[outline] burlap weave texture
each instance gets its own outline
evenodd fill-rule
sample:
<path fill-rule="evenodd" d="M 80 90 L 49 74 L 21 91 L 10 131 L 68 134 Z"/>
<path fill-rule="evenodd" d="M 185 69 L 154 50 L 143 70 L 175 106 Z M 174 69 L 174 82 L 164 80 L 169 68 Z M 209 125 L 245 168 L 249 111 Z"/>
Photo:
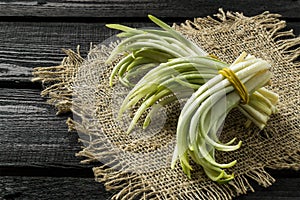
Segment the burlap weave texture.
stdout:
<path fill-rule="evenodd" d="M 241 149 L 233 152 L 217 154 L 217 160 L 227 162 L 237 159 L 238 163 L 230 170 L 235 173 L 235 179 L 228 184 L 220 185 L 208 179 L 203 172 L 201 168 L 196 166 L 192 173 L 193 178 L 189 180 L 178 165 L 174 170 L 170 169 L 170 162 L 174 148 L 176 135 L 176 121 L 180 107 L 176 104 L 167 108 L 167 122 L 162 130 L 150 129 L 147 137 L 141 137 L 137 134 L 126 134 L 114 117 L 115 99 L 121 99 L 123 90 L 109 87 L 108 79 L 113 66 L 104 63 L 114 47 L 114 42 L 107 46 L 93 46 L 87 58 L 83 59 L 78 52 L 66 50 L 67 56 L 60 66 L 36 68 L 34 72 L 34 81 L 42 81 L 46 87 L 42 94 L 49 97 L 49 102 L 57 107 L 59 113 L 72 111 L 75 116 L 67 121 L 70 129 L 76 129 L 85 148 L 76 155 L 86 157 L 83 163 L 98 161 L 103 163 L 93 169 L 97 181 L 104 183 L 107 189 L 117 191 L 112 199 L 132 199 L 136 198 L 155 199 L 228 199 L 253 189 L 247 179 L 252 179 L 266 187 L 271 185 L 275 180 L 264 169 L 269 168 L 277 169 L 290 168 L 298 170 L 300 166 L 299 146 L 300 142 L 300 92 L 299 88 L 300 74 L 300 63 L 296 61 L 299 55 L 300 37 L 296 38 L 291 31 L 284 30 L 286 23 L 279 19 L 279 15 L 266 12 L 255 17 L 246 17 L 240 13 L 224 13 L 221 9 L 215 17 L 197 18 L 193 21 L 187 21 L 183 24 L 172 26 L 211 54 L 226 62 L 231 63 L 243 51 L 271 62 L 273 75 L 272 84 L 268 88 L 280 95 L 279 113 L 272 116 L 266 128 L 261 131 L 253 125 L 249 128 L 244 127 L 245 118 L 236 110 L 229 114 L 221 136 L 223 140 L 235 137 L 243 142 Z"/>

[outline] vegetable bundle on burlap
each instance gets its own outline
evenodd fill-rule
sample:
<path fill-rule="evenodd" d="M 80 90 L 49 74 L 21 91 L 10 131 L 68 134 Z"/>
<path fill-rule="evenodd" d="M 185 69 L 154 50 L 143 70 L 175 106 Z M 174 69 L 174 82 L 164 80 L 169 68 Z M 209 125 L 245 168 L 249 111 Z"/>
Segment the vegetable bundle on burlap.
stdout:
<path fill-rule="evenodd" d="M 120 191 L 113 198 L 133 198 L 137 197 L 161 199 L 174 198 L 220 198 L 227 199 L 253 189 L 246 179 L 250 178 L 265 186 L 271 185 L 274 180 L 264 169 L 266 167 L 278 169 L 287 168 L 299 169 L 299 90 L 297 86 L 300 77 L 299 64 L 291 62 L 299 56 L 299 51 L 291 47 L 300 43 L 299 38 L 292 37 L 292 31 L 278 31 L 286 26 L 278 19 L 278 15 L 266 13 L 253 17 L 248 18 L 238 13 L 225 13 L 221 10 L 217 16 L 220 20 L 209 17 L 204 19 L 198 18 L 194 22 L 188 21 L 180 26 L 173 27 L 194 43 L 200 46 L 206 51 L 216 55 L 218 59 L 211 58 L 195 57 L 195 62 L 199 59 L 214 63 L 222 68 L 233 62 L 243 51 L 268 61 L 271 65 L 272 77 L 272 85 L 260 91 L 264 95 L 268 88 L 280 95 L 279 113 L 272 116 L 267 125 L 262 131 L 254 125 L 245 128 L 244 123 L 248 120 L 239 112 L 233 109 L 228 116 L 219 141 L 230 141 L 226 146 L 217 146 L 221 149 L 227 148 L 232 137 L 244 142 L 238 151 L 226 152 L 218 152 L 214 155 L 206 154 L 216 158 L 219 163 L 229 163 L 234 160 L 238 161 L 234 166 L 228 169 L 229 175 L 217 170 L 217 174 L 208 167 L 205 172 L 211 179 L 228 181 L 231 172 L 235 172 L 235 178 L 226 184 L 220 185 L 210 180 L 204 173 L 203 169 L 194 163 L 187 165 L 183 159 L 185 173 L 189 174 L 189 167 L 193 168 L 191 180 L 181 170 L 180 165 L 174 165 L 174 170 L 169 168 L 176 142 L 176 132 L 180 109 L 180 103 L 165 98 L 165 113 L 167 117 L 162 129 L 156 129 L 148 125 L 148 119 L 155 123 L 155 116 L 148 112 L 153 117 L 141 116 L 144 120 L 148 132 L 142 135 L 143 129 L 133 129 L 137 134 L 128 134 L 127 129 L 132 119 L 129 113 L 123 120 L 126 126 L 116 120 L 116 113 L 128 92 L 124 87 L 109 87 L 110 76 L 116 63 L 106 64 L 107 59 L 117 44 L 113 43 L 109 46 L 100 46 L 92 48 L 87 59 L 82 59 L 79 54 L 67 50 L 68 57 L 63 61 L 61 66 L 49 68 L 37 68 L 35 72 L 36 78 L 50 84 L 41 94 L 50 96 L 50 103 L 54 103 L 61 112 L 72 110 L 75 118 L 68 120 L 69 128 L 77 130 L 85 147 L 78 155 L 87 157 L 86 162 L 100 160 L 104 165 L 94 168 L 94 172 L 98 181 L 103 181 L 108 189 Z M 211 73 L 206 74 L 206 80 L 191 81 L 186 84 L 185 79 L 193 80 L 189 71 L 184 78 L 174 75 L 170 77 L 181 86 L 190 87 L 192 91 L 199 88 L 205 81 L 211 78 Z M 123 85 L 131 86 L 130 77 L 122 76 Z M 275 111 L 271 105 L 270 110 L 259 110 L 266 113 L 271 113 Z M 241 62 L 254 61 L 254 57 L 249 57 Z M 261 118 L 254 123 L 264 125 Z M 149 65 L 142 70 L 151 70 L 153 66 Z M 159 117 L 164 117 L 158 111 L 154 109 Z M 252 109 L 241 106 L 240 110 Z M 234 149 L 239 146 L 229 146 L 230 150 Z M 146 52 L 135 52 L 138 56 Z M 281 41 L 281 37 L 291 37 Z M 170 59 L 168 55 L 164 55 L 166 60 Z M 220 80 L 226 79 L 219 74 Z M 217 60 L 222 60 L 227 63 L 221 63 Z M 191 94 L 183 94 L 183 98 Z M 191 150 L 196 149 L 188 145 Z M 175 58 L 172 62 L 177 63 Z"/>
<path fill-rule="evenodd" d="M 227 114 L 235 107 L 239 107 L 243 114 L 247 117 L 249 122 L 254 122 L 260 129 L 264 128 L 271 114 L 275 114 L 278 95 L 262 87 L 269 82 L 271 75 L 269 71 L 270 65 L 265 61 L 251 56 L 244 52 L 230 66 L 217 59 L 213 59 L 204 51 L 160 20 L 149 14 L 150 19 L 163 29 L 162 30 L 150 29 L 136 29 L 117 24 L 109 24 L 108 27 L 124 31 L 117 36 L 124 38 L 112 52 L 107 62 L 113 59 L 119 52 L 128 54 L 115 65 L 110 77 L 110 83 L 112 87 L 114 77 L 117 73 L 121 84 L 132 89 L 123 101 L 118 114 L 118 121 L 124 112 L 141 102 L 136 111 L 128 128 L 127 133 L 131 132 L 143 114 L 148 108 L 152 109 L 145 118 L 143 128 L 147 128 L 157 107 L 167 106 L 177 100 L 183 98 L 182 93 L 189 98 L 181 111 L 177 125 L 177 137 L 175 150 L 173 155 L 172 168 L 175 168 L 176 160 L 179 158 L 182 169 L 190 179 L 192 167 L 189 162 L 189 155 L 195 163 L 200 164 L 210 179 L 219 183 L 226 183 L 234 178 L 233 174 L 229 175 L 223 170 L 236 164 L 236 160 L 226 164 L 222 164 L 215 161 L 215 149 L 221 151 L 233 151 L 241 147 L 241 140 L 237 145 L 232 145 L 236 138 L 224 144 L 219 140 L 217 133 L 221 129 Z M 190 88 L 197 90 L 189 97 Z M 181 96 L 177 97 L 175 92 L 180 92 Z"/>

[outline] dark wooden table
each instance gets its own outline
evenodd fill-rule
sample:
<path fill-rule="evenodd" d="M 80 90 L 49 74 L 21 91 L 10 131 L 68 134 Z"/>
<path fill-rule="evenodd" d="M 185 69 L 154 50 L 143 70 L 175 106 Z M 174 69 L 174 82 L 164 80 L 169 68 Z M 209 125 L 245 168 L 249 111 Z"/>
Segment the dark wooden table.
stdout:
<path fill-rule="evenodd" d="M 145 16 L 149 13 L 153 14 L 170 23 L 215 14 L 220 6 L 226 10 L 241 11 L 247 16 L 259 14 L 266 10 L 281 14 L 288 25 L 288 29 L 293 29 L 296 35 L 300 35 L 300 1 L 294 0 L 241 1 L 215 1 L 193 0 L 185 2 L 174 0 L 149 1 L 135 0 L 44 0 L 34 1 L 0 0 L 0 177 L 0 199 L 109 199 L 113 194 L 105 191 L 103 185 L 95 182 L 91 169 L 92 165 L 85 165 L 79 164 L 81 159 L 73 155 L 81 149 L 76 134 L 68 132 L 65 122 L 67 115 L 56 116 L 54 108 L 46 103 L 45 99 L 40 97 L 41 85 L 30 81 L 32 68 L 39 66 L 50 66 L 59 64 L 64 55 L 60 48 L 75 48 L 79 44 L 83 53 L 89 49 L 90 42 L 99 43 L 115 33 L 115 32 L 104 27 L 105 23 L 120 23 L 138 27 L 151 25 Z M 269 188 L 265 189 L 253 183 L 256 192 L 242 196 L 236 199 L 300 199 L 300 172 L 288 170 L 276 171 L 268 170 L 277 180 L 275 184 Z"/>

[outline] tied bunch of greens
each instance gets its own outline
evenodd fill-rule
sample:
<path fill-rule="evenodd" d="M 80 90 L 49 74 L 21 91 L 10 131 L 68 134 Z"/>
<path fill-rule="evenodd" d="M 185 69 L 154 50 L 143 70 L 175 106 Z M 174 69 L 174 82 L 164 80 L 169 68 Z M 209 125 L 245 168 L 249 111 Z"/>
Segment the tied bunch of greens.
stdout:
<path fill-rule="evenodd" d="M 117 55 L 122 54 L 123 58 L 115 65 L 110 77 L 110 83 L 112 87 L 116 76 L 123 85 L 132 89 L 122 103 L 118 116 L 121 117 L 125 111 L 139 104 L 127 132 L 131 131 L 146 110 L 150 108 L 144 122 L 143 129 L 149 125 L 153 116 L 159 108 L 178 100 L 188 98 L 179 118 L 177 128 L 177 144 L 173 155 L 172 168 L 178 159 L 184 172 L 190 177 L 192 168 L 189 162 L 190 158 L 196 163 L 201 165 L 209 178 L 220 183 L 227 182 L 233 178 L 233 174 L 226 174 L 225 169 L 233 166 L 236 161 L 225 164 L 215 162 L 215 150 L 224 151 L 233 151 L 241 147 L 241 141 L 234 146 L 235 138 L 224 144 L 219 140 L 217 134 L 227 115 L 235 106 L 248 118 L 247 127 L 252 122 L 263 130 L 271 114 L 277 111 L 275 106 L 278 100 L 278 95 L 262 87 L 269 82 L 271 75 L 269 71 L 270 65 L 265 61 L 244 53 L 231 65 L 210 56 L 199 47 L 163 22 L 153 16 L 149 15 L 150 19 L 163 30 L 149 29 L 136 29 L 117 24 L 109 24 L 108 27 L 124 31 L 117 35 L 123 39 L 113 51 L 106 62 L 111 62 Z M 179 90 L 180 94 L 174 93 Z M 191 94 L 190 90 L 195 91 Z"/>
<path fill-rule="evenodd" d="M 240 103 L 240 94 L 236 92 L 230 81 L 222 75 L 217 75 L 199 88 L 187 101 L 180 114 L 177 129 L 177 145 L 174 153 L 172 166 L 173 168 L 178 157 L 183 170 L 189 177 L 191 168 L 188 155 L 197 163 L 201 165 L 209 178 L 220 183 L 224 183 L 229 181 L 234 178 L 233 174 L 228 175 L 224 169 L 231 167 L 237 162 L 236 160 L 229 163 L 222 164 L 215 161 L 215 150 L 224 151 L 233 151 L 241 147 L 241 140 L 236 145 L 232 145 L 236 138 L 223 145 L 218 139 L 217 133 L 223 124 L 227 114 L 234 108 L 238 107 L 249 115 L 251 120 L 253 118 L 262 125 L 268 120 L 263 117 L 268 115 L 263 113 L 272 113 L 273 105 L 268 106 L 255 107 L 255 104 L 261 101 L 255 99 L 256 95 L 263 93 L 265 89 L 260 89 L 269 82 L 271 75 L 269 71 L 270 65 L 265 61 L 248 55 L 245 59 L 243 53 L 238 62 L 231 65 L 228 69 L 232 70 L 236 76 L 242 83 L 246 87 L 249 94 L 255 93 L 253 99 L 249 99 L 249 105 Z M 268 91 L 269 96 L 277 95 Z M 271 99 L 266 99 L 262 102 L 267 102 Z M 259 109 L 269 110 L 266 112 Z M 252 110 L 256 112 L 251 113 Z"/>

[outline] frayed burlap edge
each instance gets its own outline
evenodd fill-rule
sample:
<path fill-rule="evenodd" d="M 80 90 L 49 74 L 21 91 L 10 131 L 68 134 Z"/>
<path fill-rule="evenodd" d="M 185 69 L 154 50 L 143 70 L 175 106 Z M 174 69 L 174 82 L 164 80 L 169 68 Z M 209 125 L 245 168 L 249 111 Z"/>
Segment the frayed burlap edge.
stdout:
<path fill-rule="evenodd" d="M 295 62 L 300 54 L 300 37 L 295 38 L 292 30 L 288 31 L 280 31 L 286 27 L 286 23 L 278 19 L 280 15 L 267 12 L 253 17 L 246 17 L 240 13 L 224 12 L 221 8 L 215 19 L 209 16 L 205 18 L 197 18 L 193 21 L 187 21 L 179 26 L 174 24 L 175 28 L 180 30 L 183 34 L 199 31 L 204 28 L 208 29 L 231 20 L 235 21 L 244 20 L 254 22 L 257 27 L 265 29 L 270 41 L 274 44 L 274 48 L 278 51 L 287 62 L 291 62 L 294 67 L 300 67 L 300 62 Z M 254 180 L 264 187 L 270 186 L 275 180 L 272 176 L 265 171 L 265 167 L 277 169 L 289 168 L 299 170 L 300 166 L 300 150 L 291 151 L 290 154 L 272 161 L 268 166 L 259 165 L 255 168 L 251 168 L 245 173 L 235 177 L 235 179 L 226 185 L 221 185 L 213 184 L 185 194 L 181 198 L 222 199 L 229 199 L 240 194 L 244 194 L 248 191 L 255 191 L 248 181 L 249 178 Z M 63 61 L 61 65 L 53 67 L 47 67 L 35 68 L 33 73 L 35 77 L 32 81 L 41 81 L 47 86 L 40 94 L 51 98 L 47 101 L 58 109 L 58 114 L 70 111 L 72 111 L 72 85 L 70 77 L 64 75 L 69 74 L 71 69 L 76 75 L 76 72 L 84 60 L 80 55 L 79 51 L 76 53 L 71 50 L 64 50 L 68 56 Z M 132 174 L 116 170 L 118 166 L 112 167 L 111 163 L 93 168 L 96 179 L 96 181 L 103 182 L 108 190 L 118 191 L 111 199 L 131 199 L 137 197 L 148 199 L 174 199 L 179 198 L 166 191 L 157 191 L 152 187 L 143 182 L 143 179 L 140 174 Z M 96 156 L 90 151 L 88 147 L 83 147 L 83 150 L 75 155 L 87 157 L 81 163 L 88 163 L 97 161 Z M 89 135 L 89 131 L 81 125 L 70 118 L 66 121 L 70 130 L 76 130 Z M 299 132 L 294 135 L 296 141 L 300 141 Z M 79 140 L 87 145 L 90 141 Z M 112 156 L 104 154 L 100 156 Z"/>
<path fill-rule="evenodd" d="M 47 67 L 40 67 L 34 68 L 33 75 L 36 77 L 31 80 L 34 81 L 41 81 L 45 89 L 41 92 L 41 96 L 45 97 L 49 97 L 48 103 L 55 106 L 58 109 L 57 114 L 65 113 L 71 111 L 70 109 L 72 105 L 72 98 L 73 92 L 70 81 L 75 74 L 76 74 L 78 69 L 81 65 L 84 60 L 80 55 L 79 46 L 77 48 L 77 53 L 71 50 L 67 50 L 63 49 L 63 52 L 67 55 L 59 66 Z"/>

